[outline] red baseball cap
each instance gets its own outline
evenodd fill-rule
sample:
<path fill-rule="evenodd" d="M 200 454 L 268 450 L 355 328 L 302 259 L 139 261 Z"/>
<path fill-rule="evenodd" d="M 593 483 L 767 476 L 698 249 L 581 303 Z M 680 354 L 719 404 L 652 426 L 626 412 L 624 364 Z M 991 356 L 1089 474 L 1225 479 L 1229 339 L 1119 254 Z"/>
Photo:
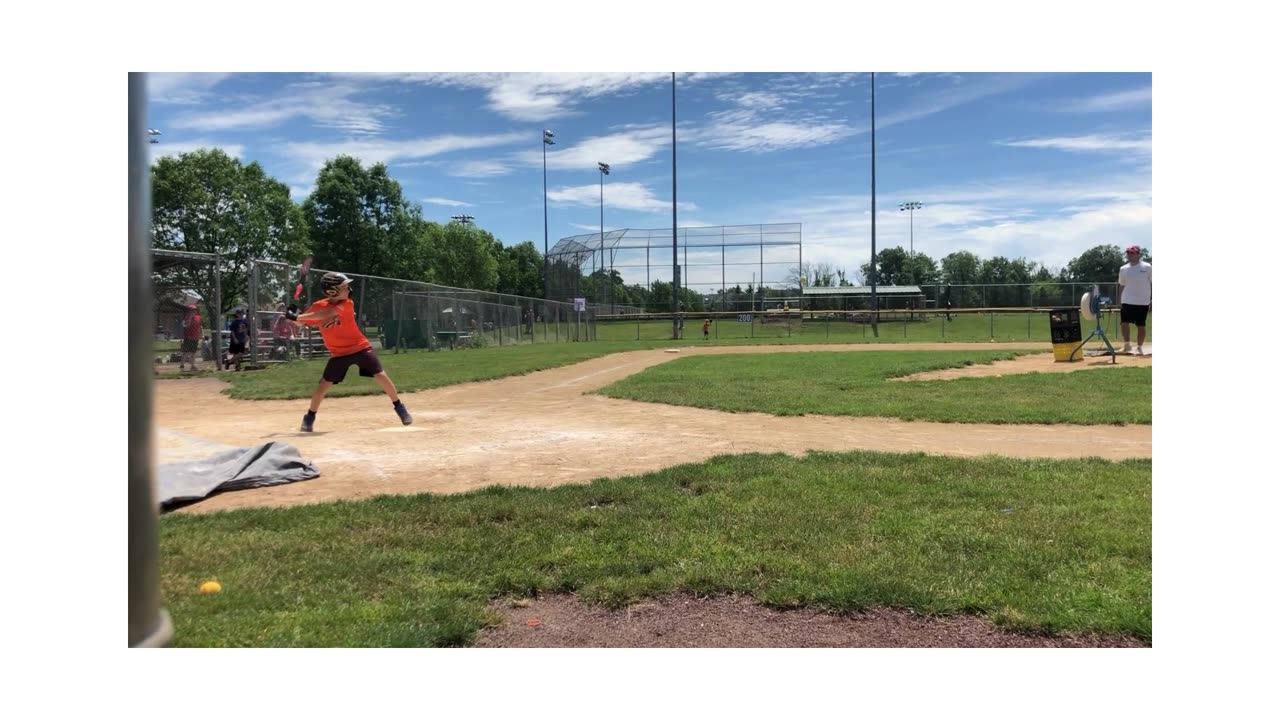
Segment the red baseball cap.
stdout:
<path fill-rule="evenodd" d="M 1141 251 L 1139 247 L 1135 245 L 1129 246 L 1126 250 L 1126 254 L 1131 253 L 1140 254 Z"/>

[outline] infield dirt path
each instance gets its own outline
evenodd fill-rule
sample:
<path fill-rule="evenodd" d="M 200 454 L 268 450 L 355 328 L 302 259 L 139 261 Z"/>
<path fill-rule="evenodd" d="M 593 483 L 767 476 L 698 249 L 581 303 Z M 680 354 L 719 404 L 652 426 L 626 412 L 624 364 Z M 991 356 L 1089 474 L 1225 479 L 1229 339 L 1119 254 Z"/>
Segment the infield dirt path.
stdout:
<path fill-rule="evenodd" d="M 969 456 L 1151 458 L 1152 426 L 997 425 L 908 422 L 893 419 L 809 416 L 780 417 L 626 401 L 584 394 L 653 366 L 683 357 L 715 354 L 929 350 L 1044 350 L 1044 344 L 911 344 L 907 345 L 729 346 L 624 352 L 527 375 L 403 394 L 415 424 L 401 427 L 385 395 L 326 399 L 311 435 L 296 431 L 308 401 L 236 401 L 221 393 L 226 385 L 215 378 L 159 382 L 155 389 L 156 456 L 159 463 L 196 459 L 229 447 L 246 447 L 274 440 L 293 444 L 322 474 L 306 482 L 215 495 L 180 512 L 205 512 L 246 506 L 280 506 L 391 494 L 462 492 L 493 484 L 549 486 L 648 472 L 732 453 L 874 450 Z M 1102 370 L 1113 365 L 1089 362 L 1053 365 L 1051 353 L 1001 366 L 1002 373 L 1071 370 Z M 1150 358 L 1121 357 L 1119 366 L 1150 365 Z"/>

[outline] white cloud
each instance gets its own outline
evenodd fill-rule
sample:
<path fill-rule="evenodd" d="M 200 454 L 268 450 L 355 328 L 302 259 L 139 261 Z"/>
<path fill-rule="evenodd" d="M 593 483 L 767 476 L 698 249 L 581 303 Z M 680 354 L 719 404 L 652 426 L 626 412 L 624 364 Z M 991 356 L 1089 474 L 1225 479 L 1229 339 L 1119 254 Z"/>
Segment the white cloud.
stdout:
<path fill-rule="evenodd" d="M 396 114 L 395 109 L 387 105 L 364 103 L 354 99 L 360 90 L 356 85 L 307 82 L 287 85 L 279 96 L 255 102 L 246 106 L 187 112 L 174 117 L 173 127 L 201 130 L 241 130 L 273 127 L 295 117 L 306 118 L 317 126 L 336 129 L 353 134 L 376 134 L 384 129 L 383 120 Z"/>
<path fill-rule="evenodd" d="M 590 137 L 560 150 L 550 149 L 547 154 L 547 167 L 551 169 L 595 169 L 597 162 L 604 162 L 618 168 L 652 158 L 670 144 L 670 128 L 657 126 L 632 129 L 610 135 Z M 542 153 L 539 149 L 517 153 L 512 157 L 528 166 L 542 166 Z"/>
<path fill-rule="evenodd" d="M 630 91 L 646 86 L 670 81 L 670 74 L 624 72 L 556 73 L 529 72 L 525 73 L 362 73 L 351 76 L 359 79 L 410 82 L 481 90 L 485 92 L 491 110 L 508 118 L 524 121 L 543 121 L 575 114 L 576 105 L 583 100 Z"/>
<path fill-rule="evenodd" d="M 1083 136 L 1073 136 L 1038 138 L 1013 141 L 1002 141 L 997 143 L 1005 146 L 1061 150 L 1071 152 L 1116 152 L 1150 154 L 1152 150 L 1152 137 L 1142 137 L 1111 135 L 1085 135 Z"/>
<path fill-rule="evenodd" d="M 164 104 L 198 104 L 209 97 L 213 88 L 231 75 L 231 73 L 204 73 L 147 73 L 147 95 L 150 102 Z"/>
<path fill-rule="evenodd" d="M 817 120 L 808 121 L 762 120 L 760 112 L 753 110 L 734 110 L 710 114 L 713 119 L 708 126 L 689 131 L 690 139 L 698 144 L 717 149 L 760 153 L 826 145 L 854 135 L 856 131 L 851 127 L 842 123 Z"/>
<path fill-rule="evenodd" d="M 473 160 L 454 163 L 448 171 L 451 176 L 458 177 L 478 178 L 503 176 L 511 173 L 514 169 L 510 163 L 502 160 Z"/>
<path fill-rule="evenodd" d="M 1035 178 L 1012 178 L 995 183 L 905 189 L 894 195 L 921 199 L 926 206 L 914 213 L 914 248 L 938 261 L 951 252 L 965 249 L 985 258 L 996 255 L 1022 257 L 1058 268 L 1088 248 L 1101 244 L 1152 246 L 1152 204 L 1149 171 L 1119 178 L 1108 177 L 1058 181 Z M 805 260 L 824 261 L 852 270 L 869 260 L 871 224 L 869 195 L 820 197 L 774 207 L 770 218 L 778 222 L 803 222 Z M 882 195 L 877 210 L 877 247 L 911 246 L 911 227 L 905 213 Z"/>
<path fill-rule="evenodd" d="M 600 229 L 599 225 L 594 226 L 575 223 L 570 223 L 569 226 L 589 232 L 595 233 L 599 233 Z M 620 228 L 612 226 L 606 224 L 604 227 L 606 233 Z"/>
<path fill-rule="evenodd" d="M 1063 108 L 1072 112 L 1105 112 L 1146 107 L 1151 104 L 1152 96 L 1152 88 L 1149 86 L 1104 94 L 1076 101 Z"/>
<path fill-rule="evenodd" d="M 152 161 L 168 156 L 176 156 L 186 153 L 204 149 L 220 149 L 228 155 L 238 159 L 243 158 L 244 146 L 240 144 L 226 143 L 202 139 L 178 142 L 164 142 L 148 145 Z"/>
<path fill-rule="evenodd" d="M 648 186 L 638 183 L 606 183 L 604 187 L 604 203 L 606 210 L 661 211 L 668 211 L 672 208 L 670 201 L 656 198 Z M 586 207 L 600 207 L 600 186 L 596 184 L 567 187 L 550 190 L 547 194 L 548 199 L 559 205 L 574 205 Z M 688 210 L 698 209 L 693 203 L 677 202 L 678 208 Z"/>
<path fill-rule="evenodd" d="M 707 114 L 708 123 L 684 130 L 684 138 L 706 147 L 725 150 L 761 153 L 826 145 L 856 134 L 856 130 L 840 120 L 835 120 L 823 114 L 837 109 L 837 96 L 841 87 L 855 81 L 852 75 L 818 73 L 814 74 L 788 74 L 772 78 L 765 83 L 767 89 L 743 89 L 742 83 L 728 83 L 716 93 L 717 99 L 730 103 L 733 107 Z"/>
<path fill-rule="evenodd" d="M 953 76 L 953 84 L 941 90 L 921 93 L 910 96 L 904 108 L 882 114 L 883 110 L 877 113 L 877 127 L 881 129 L 905 122 L 919 119 L 985 98 L 1018 90 L 1040 80 L 1040 75 L 1025 73 L 981 74 L 971 76 Z"/>
<path fill-rule="evenodd" d="M 761 109 L 769 109 L 778 108 L 785 104 L 783 97 L 777 93 L 761 91 L 751 91 L 740 94 L 732 100 L 743 107 Z"/>
<path fill-rule="evenodd" d="M 555 170 L 595 170 L 597 162 L 607 162 L 615 173 L 629 165 L 651 159 L 670 145 L 670 129 L 658 126 L 637 126 L 610 135 L 590 137 L 570 146 L 548 151 L 546 157 L 547 168 Z M 449 174 L 456 177 L 475 178 L 495 177 L 509 174 L 522 167 L 540 168 L 543 161 L 542 150 L 528 150 L 509 154 L 500 158 L 460 161 L 450 167 Z M 526 134 L 512 134 L 521 141 L 529 140 Z"/>
<path fill-rule="evenodd" d="M 492 135 L 448 135 L 402 140 L 349 140 L 332 143 L 317 143 L 313 142 L 285 143 L 279 148 L 282 154 L 308 171 L 318 170 L 328 160 L 339 155 L 352 155 L 367 163 L 390 163 L 397 160 L 429 157 L 457 151 L 487 148 L 510 144 L 526 139 L 524 133 L 508 133 Z"/>
<path fill-rule="evenodd" d="M 429 197 L 423 199 L 422 202 L 430 204 L 452 207 L 471 207 L 475 205 L 474 204 L 461 201 L 438 197 Z"/>

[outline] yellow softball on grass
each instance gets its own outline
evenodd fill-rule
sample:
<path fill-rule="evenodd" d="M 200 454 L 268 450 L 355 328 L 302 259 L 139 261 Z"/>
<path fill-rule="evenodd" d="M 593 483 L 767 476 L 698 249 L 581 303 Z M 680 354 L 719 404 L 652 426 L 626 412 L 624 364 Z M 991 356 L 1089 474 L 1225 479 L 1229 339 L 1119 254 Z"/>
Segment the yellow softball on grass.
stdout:
<path fill-rule="evenodd" d="M 200 591 L 202 594 L 215 593 L 220 592 L 222 588 L 221 584 L 216 581 L 207 581 L 200 586 Z"/>

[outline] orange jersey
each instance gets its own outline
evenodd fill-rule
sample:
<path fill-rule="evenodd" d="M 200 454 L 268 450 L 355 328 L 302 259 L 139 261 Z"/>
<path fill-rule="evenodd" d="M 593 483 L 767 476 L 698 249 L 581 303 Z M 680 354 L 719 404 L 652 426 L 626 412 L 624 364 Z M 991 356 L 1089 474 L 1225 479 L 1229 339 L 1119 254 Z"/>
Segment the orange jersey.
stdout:
<path fill-rule="evenodd" d="M 323 341 L 332 356 L 343 356 L 358 352 L 371 347 L 371 343 L 361 331 L 355 318 L 353 302 L 348 299 L 336 305 L 331 305 L 328 299 L 315 302 L 305 312 L 312 313 L 333 307 L 337 307 L 337 314 L 323 319 L 302 321 L 306 324 L 319 327 Z"/>

